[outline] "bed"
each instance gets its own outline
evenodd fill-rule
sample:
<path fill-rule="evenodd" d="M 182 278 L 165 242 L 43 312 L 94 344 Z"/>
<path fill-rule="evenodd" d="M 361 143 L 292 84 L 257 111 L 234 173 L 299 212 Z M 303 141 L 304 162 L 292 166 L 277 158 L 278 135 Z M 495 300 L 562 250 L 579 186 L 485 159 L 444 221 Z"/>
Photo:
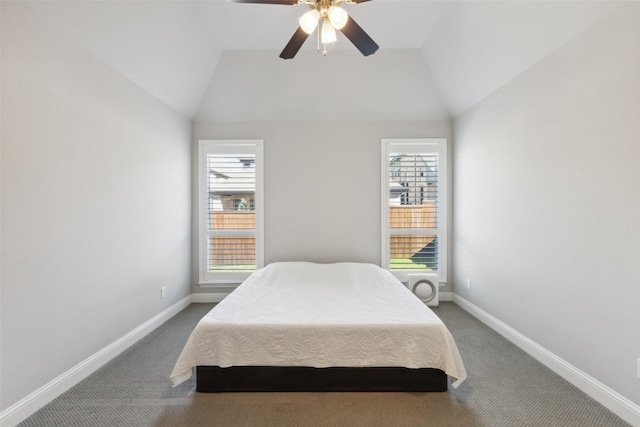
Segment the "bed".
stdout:
<path fill-rule="evenodd" d="M 446 391 L 449 377 L 454 388 L 466 379 L 465 369 L 452 335 L 435 313 L 416 297 L 388 271 L 372 264 L 356 263 L 319 264 L 306 262 L 280 262 L 258 270 L 200 320 L 185 345 L 169 378 L 174 386 L 186 381 L 196 372 L 196 390 L 203 392 L 263 391 Z"/>

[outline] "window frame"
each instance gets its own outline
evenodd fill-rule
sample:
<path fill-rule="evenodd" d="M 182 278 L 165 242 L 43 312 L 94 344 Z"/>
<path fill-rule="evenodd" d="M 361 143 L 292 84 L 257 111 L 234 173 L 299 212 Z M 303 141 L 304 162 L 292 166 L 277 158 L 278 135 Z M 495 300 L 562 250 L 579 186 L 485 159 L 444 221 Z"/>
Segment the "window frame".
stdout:
<path fill-rule="evenodd" d="M 198 266 L 199 276 L 198 285 L 205 287 L 211 287 L 240 284 L 255 270 L 249 270 L 241 272 L 232 272 L 220 271 L 212 272 L 208 271 L 208 255 L 207 251 L 208 237 L 208 221 L 209 211 L 208 204 L 207 155 L 217 149 L 221 151 L 226 150 L 230 151 L 241 150 L 255 154 L 255 192 L 254 196 L 255 210 L 255 254 L 256 270 L 264 266 L 264 188 L 263 181 L 264 173 L 263 140 L 254 139 L 248 140 L 199 140 L 198 145 L 198 245 L 199 258 Z"/>
<path fill-rule="evenodd" d="M 408 153 L 429 152 L 438 154 L 438 210 L 437 214 L 439 219 L 436 235 L 438 240 L 438 266 L 437 273 L 439 282 L 447 282 L 447 234 L 448 224 L 447 143 L 447 138 L 424 138 L 400 139 L 381 139 L 381 266 L 389 271 L 401 281 L 406 282 L 408 274 L 425 273 L 425 270 L 390 270 L 390 253 L 389 202 L 390 182 L 391 174 L 389 164 L 389 157 L 392 152 L 403 151 Z"/>

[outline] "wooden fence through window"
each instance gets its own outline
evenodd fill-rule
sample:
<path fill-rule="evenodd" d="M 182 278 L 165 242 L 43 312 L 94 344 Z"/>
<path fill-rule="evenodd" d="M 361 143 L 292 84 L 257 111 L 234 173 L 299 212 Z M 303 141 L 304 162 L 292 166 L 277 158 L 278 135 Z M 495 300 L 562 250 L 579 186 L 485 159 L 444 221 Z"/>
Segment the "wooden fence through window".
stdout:
<path fill-rule="evenodd" d="M 402 235 L 394 234 L 394 229 L 411 229 L 436 228 L 437 224 L 436 206 L 434 201 L 427 201 L 420 205 L 410 205 L 390 206 L 389 216 L 391 233 L 390 240 L 390 257 L 396 259 L 412 257 L 435 239 L 434 235 Z M 210 263 L 214 265 L 255 265 L 255 236 L 230 236 L 210 236 Z M 212 211 L 209 218 L 210 229 L 217 230 L 246 230 L 255 228 L 255 211 Z"/>
<path fill-rule="evenodd" d="M 408 205 L 390 206 L 389 218 L 390 232 L 390 258 L 395 259 L 406 259 L 412 257 L 435 239 L 435 235 L 408 235 L 394 234 L 394 229 L 419 229 L 430 228 L 435 229 L 437 226 L 437 215 L 436 206 L 434 201 L 426 201 L 419 205 Z"/>
<path fill-rule="evenodd" d="M 242 236 L 225 235 L 223 236 L 210 236 L 209 247 L 209 264 L 215 266 L 224 266 L 239 265 L 250 266 L 255 265 L 255 236 Z M 210 212 L 209 221 L 209 227 L 213 230 L 240 230 L 255 229 L 255 211 L 230 211 L 214 211 Z"/>

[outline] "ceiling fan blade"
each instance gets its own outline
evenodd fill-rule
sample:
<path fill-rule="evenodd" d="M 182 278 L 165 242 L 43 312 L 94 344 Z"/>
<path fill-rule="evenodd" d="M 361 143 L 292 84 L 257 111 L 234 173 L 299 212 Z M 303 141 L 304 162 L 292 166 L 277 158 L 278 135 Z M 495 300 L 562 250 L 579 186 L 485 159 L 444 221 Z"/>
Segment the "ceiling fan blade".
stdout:
<path fill-rule="evenodd" d="M 362 3 L 367 1 L 371 1 L 369 0 L 351 0 L 350 3 Z M 348 1 L 347 3 L 349 3 Z"/>
<path fill-rule="evenodd" d="M 294 58 L 297 53 L 308 37 L 309 35 L 299 27 L 298 27 L 296 31 L 281 53 L 279 58 L 286 59 L 290 59 Z"/>
<path fill-rule="evenodd" d="M 226 0 L 227 2 L 236 3 L 264 4 L 285 5 L 294 5 L 298 3 L 298 1 L 296 0 Z"/>
<path fill-rule="evenodd" d="M 350 17 L 349 18 L 346 25 L 340 30 L 356 47 L 365 57 L 376 52 L 379 47 L 367 33 Z"/>

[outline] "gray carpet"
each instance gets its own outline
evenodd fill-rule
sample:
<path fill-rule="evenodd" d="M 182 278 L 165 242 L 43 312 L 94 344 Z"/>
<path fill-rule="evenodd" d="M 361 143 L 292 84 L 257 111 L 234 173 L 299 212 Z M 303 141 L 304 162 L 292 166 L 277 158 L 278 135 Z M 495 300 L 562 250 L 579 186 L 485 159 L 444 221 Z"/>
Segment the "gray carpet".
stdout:
<path fill-rule="evenodd" d="M 583 426 L 628 426 L 625 422 L 452 303 L 446 302 L 435 309 L 454 335 L 468 372 L 468 379 L 458 388 L 445 393 L 255 393 L 209 394 L 196 393 L 193 379 L 175 388 L 170 387 L 168 376 L 189 334 L 197 322 L 214 305 L 210 304 L 193 304 L 90 377 L 59 397 L 23 422 L 19 426 L 159 426 L 291 426 L 364 427 L 383 426 L 406 427 L 431 426 Z"/>

